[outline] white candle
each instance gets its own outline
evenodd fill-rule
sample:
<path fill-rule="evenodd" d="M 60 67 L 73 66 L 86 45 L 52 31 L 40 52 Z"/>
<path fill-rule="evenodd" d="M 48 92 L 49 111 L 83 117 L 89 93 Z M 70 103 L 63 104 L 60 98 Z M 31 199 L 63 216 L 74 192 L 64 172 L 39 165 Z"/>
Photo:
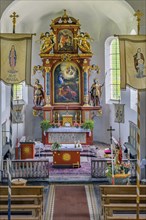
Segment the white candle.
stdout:
<path fill-rule="evenodd" d="M 58 115 L 58 124 L 60 120 L 59 119 L 59 112 Z"/>
<path fill-rule="evenodd" d="M 75 122 L 77 122 L 77 113 L 75 116 Z"/>
<path fill-rule="evenodd" d="M 81 113 L 80 115 L 80 125 L 81 123 Z"/>

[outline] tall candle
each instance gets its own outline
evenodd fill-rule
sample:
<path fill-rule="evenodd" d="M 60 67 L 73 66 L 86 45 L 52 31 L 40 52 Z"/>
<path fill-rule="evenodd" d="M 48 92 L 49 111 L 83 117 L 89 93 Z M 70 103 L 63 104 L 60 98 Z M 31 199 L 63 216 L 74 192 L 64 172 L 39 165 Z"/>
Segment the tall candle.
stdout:
<path fill-rule="evenodd" d="M 80 125 L 81 123 L 81 113 L 80 115 Z"/>
<path fill-rule="evenodd" d="M 75 114 L 75 122 L 77 122 L 77 114 Z"/>

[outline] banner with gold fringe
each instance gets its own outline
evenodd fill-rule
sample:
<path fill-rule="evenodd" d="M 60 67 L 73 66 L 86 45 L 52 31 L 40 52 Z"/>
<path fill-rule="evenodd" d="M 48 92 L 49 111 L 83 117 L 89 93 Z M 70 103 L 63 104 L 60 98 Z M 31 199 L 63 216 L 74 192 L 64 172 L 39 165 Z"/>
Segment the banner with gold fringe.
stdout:
<path fill-rule="evenodd" d="M 117 37 L 119 37 L 120 49 L 120 58 L 121 78 L 121 89 L 125 89 L 127 84 L 128 85 L 138 90 L 142 90 L 146 89 L 146 35 L 121 35 Z"/>
<path fill-rule="evenodd" d="M 24 81 L 29 85 L 31 84 L 31 63 L 32 43 L 32 34 L 11 34 L 7 33 L 9 34 L 0 34 L 0 80 L 2 80 L 7 84 L 16 84 L 21 82 Z"/>

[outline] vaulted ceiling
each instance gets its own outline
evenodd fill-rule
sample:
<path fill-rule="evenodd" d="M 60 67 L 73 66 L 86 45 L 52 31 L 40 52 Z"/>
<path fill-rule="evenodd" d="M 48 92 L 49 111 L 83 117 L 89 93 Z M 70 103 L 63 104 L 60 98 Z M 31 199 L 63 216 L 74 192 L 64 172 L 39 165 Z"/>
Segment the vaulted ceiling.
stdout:
<path fill-rule="evenodd" d="M 12 32 L 12 24 L 9 15 L 15 11 L 20 16 L 17 20 L 17 26 L 16 31 L 17 33 L 22 32 L 20 33 L 26 32 L 37 33 L 44 32 L 49 30 L 49 25 L 51 22 L 51 20 L 63 14 L 63 10 L 66 9 L 68 14 L 73 17 L 80 20 L 81 26 L 81 31 L 87 31 L 91 34 L 93 38 L 97 38 L 107 31 L 104 30 L 112 29 L 113 33 L 117 34 L 124 33 L 130 33 L 133 28 L 134 28 L 136 23 L 133 15 L 134 11 L 130 5 L 126 1 L 122 0 L 93 0 L 89 1 L 79 0 L 58 0 L 53 1 L 47 0 L 43 1 L 39 0 L 16 0 L 11 3 L 6 9 L 3 14 L 1 20 L 1 32 Z"/>

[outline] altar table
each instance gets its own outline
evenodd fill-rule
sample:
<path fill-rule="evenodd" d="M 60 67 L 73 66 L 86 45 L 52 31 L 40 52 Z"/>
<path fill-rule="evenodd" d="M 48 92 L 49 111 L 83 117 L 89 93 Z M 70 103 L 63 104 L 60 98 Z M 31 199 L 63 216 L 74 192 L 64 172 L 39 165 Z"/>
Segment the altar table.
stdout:
<path fill-rule="evenodd" d="M 80 152 L 84 150 L 83 149 L 81 145 L 80 146 L 79 148 L 77 145 L 75 149 L 75 146 L 72 144 L 68 145 L 64 144 L 59 150 L 53 150 L 53 166 L 60 167 L 65 167 L 63 166 L 72 167 L 76 167 L 74 166 L 80 167 Z"/>
<path fill-rule="evenodd" d="M 43 144 L 51 144 L 55 142 L 58 142 L 64 144 L 74 144 L 75 141 L 81 141 L 79 142 L 83 145 L 92 145 L 93 143 L 93 132 L 90 131 L 90 129 L 86 129 L 73 127 L 60 127 L 58 128 L 50 128 L 46 131 L 43 134 L 43 139 L 42 137 Z"/>

